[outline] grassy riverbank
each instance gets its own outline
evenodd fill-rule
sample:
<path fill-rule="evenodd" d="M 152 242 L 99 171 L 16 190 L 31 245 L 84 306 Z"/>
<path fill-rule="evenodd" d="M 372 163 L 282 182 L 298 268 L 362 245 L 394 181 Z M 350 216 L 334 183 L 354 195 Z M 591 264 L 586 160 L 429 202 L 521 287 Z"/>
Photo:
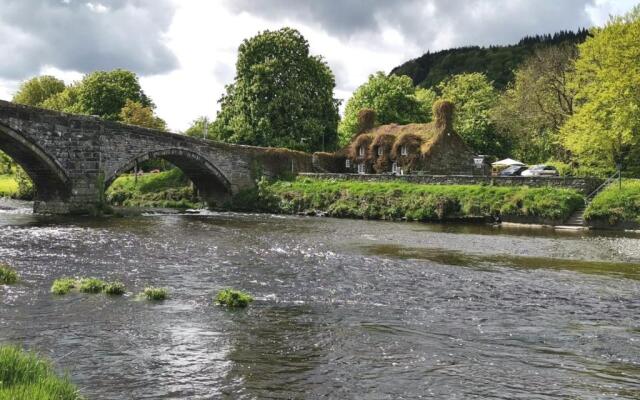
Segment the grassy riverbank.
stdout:
<path fill-rule="evenodd" d="M 595 197 L 585 212 L 584 218 L 587 222 L 604 221 L 611 225 L 615 225 L 619 223 L 633 223 L 640 224 L 640 179 L 623 179 L 622 188 L 620 188 L 617 182 L 612 183 L 609 187 Z"/>
<path fill-rule="evenodd" d="M 18 183 L 14 175 L 0 175 L 0 197 L 8 197 L 12 198 L 16 196 L 18 192 Z"/>
<path fill-rule="evenodd" d="M 451 219 L 486 217 L 499 214 L 503 218 L 515 217 L 553 221 L 561 221 L 569 217 L 583 202 L 583 196 L 574 190 L 551 188 L 501 187 L 474 185 L 427 185 L 402 182 L 365 182 L 322 180 L 306 178 L 299 178 L 294 181 L 261 182 L 254 205 L 262 211 L 290 214 L 303 213 L 325 213 L 331 217 L 424 221 L 439 221 Z"/>
<path fill-rule="evenodd" d="M 0 346 L 0 399 L 59 400 L 77 400 L 82 399 L 76 387 L 71 383 L 67 377 L 61 378 L 56 375 L 50 363 L 33 353 L 27 352 L 13 346 Z"/>
<path fill-rule="evenodd" d="M 176 168 L 168 171 L 141 175 L 136 178 L 133 174 L 124 175 L 116 179 L 106 192 L 107 202 L 114 206 L 153 208 L 170 208 L 185 209 L 202 207 L 182 170 Z"/>

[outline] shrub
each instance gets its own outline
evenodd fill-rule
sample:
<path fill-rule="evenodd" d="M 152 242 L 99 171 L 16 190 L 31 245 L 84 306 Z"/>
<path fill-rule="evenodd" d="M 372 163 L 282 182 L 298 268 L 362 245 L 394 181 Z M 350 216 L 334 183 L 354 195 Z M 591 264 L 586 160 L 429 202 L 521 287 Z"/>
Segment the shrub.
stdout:
<path fill-rule="evenodd" d="M 51 289 L 51 293 L 59 295 L 64 295 L 70 292 L 70 290 L 77 287 L 77 281 L 72 278 L 61 278 L 55 280 L 52 285 Z"/>
<path fill-rule="evenodd" d="M 61 378 L 55 375 L 54 370 L 49 362 L 40 358 L 36 354 L 24 351 L 14 346 L 0 346 L 0 399 L 59 400 L 77 400 L 81 399 L 77 389 L 66 377 Z"/>
<path fill-rule="evenodd" d="M 87 293 L 98 293 L 102 292 L 106 285 L 105 281 L 95 278 L 84 278 L 79 281 L 78 286 L 80 292 Z"/>
<path fill-rule="evenodd" d="M 609 224 L 614 225 L 620 222 L 633 222 L 640 223 L 640 179 L 623 179 L 622 188 L 620 189 L 618 182 L 614 182 L 606 189 L 597 195 L 589 205 L 585 212 L 584 217 L 586 221 L 602 220 L 606 220 Z"/>
<path fill-rule="evenodd" d="M 126 291 L 125 285 L 123 283 L 119 282 L 111 282 L 104 285 L 103 291 L 105 294 L 114 295 L 123 295 Z"/>
<path fill-rule="evenodd" d="M 239 291 L 231 289 L 224 289 L 217 294 L 215 301 L 217 304 L 233 308 L 243 308 L 248 306 L 254 300 L 252 296 L 246 293 Z"/>
<path fill-rule="evenodd" d="M 19 277 L 17 272 L 6 264 L 0 264 L 0 285 L 4 284 L 8 285 L 17 283 Z"/>
<path fill-rule="evenodd" d="M 168 290 L 164 288 L 150 287 L 146 287 L 148 288 L 145 288 L 141 295 L 147 299 L 148 300 L 164 300 L 168 298 Z"/>

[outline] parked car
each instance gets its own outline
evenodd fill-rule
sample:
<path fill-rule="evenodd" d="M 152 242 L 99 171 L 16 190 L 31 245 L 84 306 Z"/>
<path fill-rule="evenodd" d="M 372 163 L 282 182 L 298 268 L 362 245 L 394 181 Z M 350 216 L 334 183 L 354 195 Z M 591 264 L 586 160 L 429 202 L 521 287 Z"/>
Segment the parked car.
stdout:
<path fill-rule="evenodd" d="M 499 176 L 520 176 L 523 171 L 527 170 L 527 166 L 515 165 L 506 168 L 499 173 Z"/>
<path fill-rule="evenodd" d="M 540 165 L 535 165 L 526 170 L 521 173 L 521 176 L 558 176 L 559 174 L 555 167 L 543 164 L 538 164 Z"/>

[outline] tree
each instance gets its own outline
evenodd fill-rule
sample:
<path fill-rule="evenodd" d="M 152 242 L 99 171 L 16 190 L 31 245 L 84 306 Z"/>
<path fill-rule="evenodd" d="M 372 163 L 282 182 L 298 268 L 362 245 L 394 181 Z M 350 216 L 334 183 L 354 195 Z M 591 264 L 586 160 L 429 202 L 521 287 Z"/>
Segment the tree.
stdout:
<path fill-rule="evenodd" d="M 200 138 L 211 138 L 211 123 L 207 116 L 202 116 L 192 122 L 191 126 L 186 130 L 185 134 L 188 136 Z M 207 133 L 205 136 L 205 127 L 206 126 Z"/>
<path fill-rule="evenodd" d="M 42 103 L 42 107 L 45 108 L 57 111 L 78 114 L 82 114 L 83 112 L 78 101 L 78 87 L 79 83 L 75 83 L 68 86 L 62 91 L 48 98 Z"/>
<path fill-rule="evenodd" d="M 575 63 L 575 78 L 571 81 L 572 88 L 576 91 L 574 113 L 560 130 L 564 145 L 571 151 L 579 163 L 586 166 L 605 168 L 611 167 L 617 163 L 638 167 L 637 161 L 640 154 L 640 65 L 638 61 L 640 57 L 640 6 L 636 6 L 632 12 L 623 17 L 612 18 L 603 28 L 592 29 L 592 36 L 579 46 L 579 56 Z"/>
<path fill-rule="evenodd" d="M 449 100 L 455 105 L 456 111 L 454 115 L 454 128 L 465 140 L 469 146 L 479 153 L 500 156 L 507 156 L 511 145 L 508 137 L 497 134 L 491 118 L 491 112 L 497 101 L 498 95 L 491 82 L 481 73 L 466 73 L 452 76 L 438 85 L 442 99 Z"/>
<path fill-rule="evenodd" d="M 151 107 L 145 106 L 138 102 L 127 99 L 124 106 L 121 110 L 119 116 L 119 120 L 127 124 L 133 125 L 164 131 L 166 130 L 166 122 L 155 115 Z"/>
<path fill-rule="evenodd" d="M 219 140 L 234 143 L 267 146 L 274 146 L 309 151 L 334 148 L 337 141 L 338 101 L 332 97 L 335 81 L 334 75 L 321 57 L 309 55 L 309 44 L 298 31 L 290 28 L 284 28 L 277 31 L 265 31 L 243 42 L 239 47 L 235 81 L 226 87 L 226 93 L 219 101 L 221 108 L 212 127 L 212 136 Z"/>
<path fill-rule="evenodd" d="M 577 47 L 572 44 L 563 44 L 556 46 L 539 49 L 521 65 L 515 73 L 515 80 L 500 98 L 492 114 L 497 128 L 503 133 L 511 135 L 515 144 L 514 154 L 517 158 L 534 163 L 546 161 L 551 158 L 566 159 L 566 151 L 559 142 L 558 133 L 560 128 L 573 113 L 575 89 L 568 85 L 573 72 L 573 64 L 577 54 Z"/>
<path fill-rule="evenodd" d="M 388 75 L 378 72 L 369 76 L 368 81 L 355 90 L 352 96 L 346 104 L 344 116 L 338 128 L 341 144 L 346 145 L 357 131 L 358 125 L 357 115 L 363 109 L 370 109 L 375 111 L 377 124 L 384 124 L 395 123 L 402 124 L 431 121 L 431 107 L 435 99 L 435 92 L 429 89 L 416 89 L 408 76 Z"/>
<path fill-rule="evenodd" d="M 43 75 L 28 80 L 22 83 L 13 97 L 12 101 L 16 103 L 37 107 L 41 107 L 46 100 L 55 95 L 65 90 L 65 83 L 61 80 L 49 75 Z"/>

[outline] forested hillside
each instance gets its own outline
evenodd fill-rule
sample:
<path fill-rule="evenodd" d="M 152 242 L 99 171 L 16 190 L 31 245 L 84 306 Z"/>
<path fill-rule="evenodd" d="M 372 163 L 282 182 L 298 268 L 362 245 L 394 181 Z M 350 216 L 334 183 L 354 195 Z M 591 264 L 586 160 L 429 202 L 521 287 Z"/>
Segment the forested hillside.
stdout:
<path fill-rule="evenodd" d="M 485 74 L 489 80 L 494 82 L 494 86 L 498 89 L 504 89 L 514 78 L 513 72 L 525 59 L 533 54 L 536 49 L 564 43 L 581 44 L 589 34 L 585 28 L 576 32 L 570 31 L 563 31 L 553 34 L 530 36 L 523 38 L 518 44 L 506 46 L 479 47 L 477 46 L 457 48 L 444 50 L 433 53 L 428 52 L 420 57 L 409 61 L 393 69 L 391 73 L 395 75 L 408 75 L 413 81 L 414 85 L 427 88 L 435 86 L 448 77 L 456 74 L 478 72 Z"/>

